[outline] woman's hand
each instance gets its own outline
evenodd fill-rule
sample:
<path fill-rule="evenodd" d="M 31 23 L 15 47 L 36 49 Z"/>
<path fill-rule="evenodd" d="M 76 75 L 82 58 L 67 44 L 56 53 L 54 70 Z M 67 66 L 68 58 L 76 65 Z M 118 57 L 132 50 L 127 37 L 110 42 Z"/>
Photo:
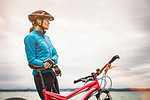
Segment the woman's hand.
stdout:
<path fill-rule="evenodd" d="M 54 67 L 54 71 L 56 76 L 60 76 L 61 78 L 62 73 L 61 75 L 61 70 L 60 69 L 57 65 Z"/>
<path fill-rule="evenodd" d="M 42 62 L 46 62 L 44 66 L 46 69 L 49 68 L 51 68 L 55 62 L 53 62 L 55 61 L 51 59 L 47 59 L 44 61 Z"/>

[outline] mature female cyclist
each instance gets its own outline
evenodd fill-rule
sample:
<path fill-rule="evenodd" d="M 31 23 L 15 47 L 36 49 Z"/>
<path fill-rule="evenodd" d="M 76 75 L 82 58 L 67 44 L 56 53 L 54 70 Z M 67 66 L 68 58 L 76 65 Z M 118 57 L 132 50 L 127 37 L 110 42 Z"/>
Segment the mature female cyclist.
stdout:
<path fill-rule="evenodd" d="M 52 44 L 49 37 L 46 34 L 45 36 L 46 31 L 44 31 L 49 29 L 50 20 L 51 21 L 55 20 L 54 19 L 54 17 L 47 12 L 42 10 L 38 10 L 28 15 L 28 17 L 31 23 L 32 23 L 32 27 L 30 29 L 30 33 L 26 36 L 24 40 L 25 48 L 26 53 L 28 62 L 30 64 L 32 64 L 45 67 L 46 69 L 42 71 L 43 77 L 46 86 L 47 91 L 56 92 L 54 93 L 59 93 L 59 88 L 57 79 L 55 75 L 55 74 L 52 69 L 47 69 L 49 68 L 53 65 L 51 64 L 57 64 L 58 56 L 56 50 Z M 34 69 L 33 72 L 34 80 L 36 87 L 36 88 L 41 99 L 44 100 L 44 95 L 42 90 L 42 86 L 39 74 Z M 51 63 L 47 62 L 48 59 Z M 61 74 L 60 72 L 59 74 Z"/>

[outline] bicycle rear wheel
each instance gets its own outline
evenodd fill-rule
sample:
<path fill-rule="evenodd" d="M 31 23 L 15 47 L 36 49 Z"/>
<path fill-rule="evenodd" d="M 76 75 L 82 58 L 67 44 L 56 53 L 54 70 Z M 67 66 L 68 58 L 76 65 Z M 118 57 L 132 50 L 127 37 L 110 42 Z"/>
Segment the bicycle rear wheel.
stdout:
<path fill-rule="evenodd" d="M 104 90 L 106 91 L 99 91 L 97 90 L 95 91 L 91 94 L 87 100 L 112 100 L 112 98 L 109 92 L 109 91 Z"/>
<path fill-rule="evenodd" d="M 4 99 L 7 100 L 27 100 L 23 98 L 6 98 L 8 99 Z"/>

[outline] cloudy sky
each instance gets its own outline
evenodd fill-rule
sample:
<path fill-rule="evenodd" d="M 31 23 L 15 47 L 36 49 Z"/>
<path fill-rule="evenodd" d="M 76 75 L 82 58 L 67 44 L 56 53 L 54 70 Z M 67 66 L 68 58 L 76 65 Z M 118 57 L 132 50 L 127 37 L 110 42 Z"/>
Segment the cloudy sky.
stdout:
<path fill-rule="evenodd" d="M 50 24 L 50 28 L 46 34 L 50 37 L 53 44 L 57 50 L 59 57 L 58 65 L 61 67 L 62 73 L 62 77 L 58 77 L 59 83 L 61 88 L 73 88 L 78 87 L 83 85 L 82 82 L 74 85 L 73 82 L 74 80 L 88 75 L 93 72 L 98 68 L 102 68 L 114 55 L 118 54 L 121 59 L 113 63 L 117 67 L 109 71 L 108 74 L 112 79 L 114 88 L 150 88 L 150 47 L 150 1 L 146 0 L 31 0 L 1 0 L 0 3 L 0 69 L 0 89 L 23 88 L 35 88 L 33 80 L 32 71 L 27 65 L 28 65 L 26 58 L 24 47 L 24 38 L 28 33 L 31 24 L 28 20 L 27 16 L 34 11 L 41 9 L 47 11 L 53 15 L 56 19 Z"/>

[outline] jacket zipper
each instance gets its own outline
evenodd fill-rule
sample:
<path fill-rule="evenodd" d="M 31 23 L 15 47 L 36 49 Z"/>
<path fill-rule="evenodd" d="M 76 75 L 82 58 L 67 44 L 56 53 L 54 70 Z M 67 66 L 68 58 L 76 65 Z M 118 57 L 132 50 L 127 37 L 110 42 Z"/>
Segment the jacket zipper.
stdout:
<path fill-rule="evenodd" d="M 47 42 L 44 37 L 45 36 L 42 36 L 45 41 L 47 45 L 49 50 L 50 58 L 51 60 L 51 55 L 50 48 Z"/>

